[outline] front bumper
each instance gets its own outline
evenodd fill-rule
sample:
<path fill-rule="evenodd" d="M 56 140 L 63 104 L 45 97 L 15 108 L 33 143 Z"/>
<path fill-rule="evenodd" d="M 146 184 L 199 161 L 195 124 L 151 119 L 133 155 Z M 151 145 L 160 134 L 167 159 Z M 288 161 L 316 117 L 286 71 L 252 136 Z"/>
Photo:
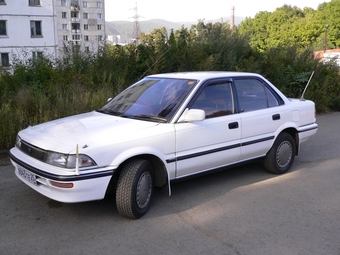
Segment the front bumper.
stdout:
<path fill-rule="evenodd" d="M 47 168 L 55 169 L 55 168 L 31 158 L 14 147 L 10 152 L 10 159 L 15 168 L 15 173 L 18 178 L 30 187 L 45 196 L 54 200 L 67 203 L 73 203 L 104 199 L 107 187 L 114 172 L 114 169 L 105 168 L 92 170 L 93 171 L 80 172 L 79 176 L 71 172 L 63 173 L 62 175 L 61 171 L 45 171 L 40 169 Z M 64 185 L 72 188 L 57 187 L 51 183 L 66 184 Z"/>

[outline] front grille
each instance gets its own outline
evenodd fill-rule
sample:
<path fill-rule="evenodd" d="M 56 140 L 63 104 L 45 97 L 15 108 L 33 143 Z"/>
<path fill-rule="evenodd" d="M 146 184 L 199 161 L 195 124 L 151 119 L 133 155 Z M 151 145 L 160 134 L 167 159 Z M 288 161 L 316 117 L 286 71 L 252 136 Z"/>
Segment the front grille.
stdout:
<path fill-rule="evenodd" d="M 26 141 L 21 140 L 20 148 L 19 149 L 26 154 L 32 157 L 41 161 L 45 161 L 44 160 L 46 154 L 46 151 L 36 147 L 30 144 L 25 142 Z"/>

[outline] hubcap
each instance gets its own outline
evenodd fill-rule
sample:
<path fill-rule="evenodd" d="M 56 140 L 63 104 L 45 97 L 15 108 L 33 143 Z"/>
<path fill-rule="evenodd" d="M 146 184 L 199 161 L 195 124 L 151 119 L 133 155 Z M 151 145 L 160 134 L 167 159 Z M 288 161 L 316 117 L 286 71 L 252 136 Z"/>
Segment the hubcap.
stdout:
<path fill-rule="evenodd" d="M 137 206 L 141 209 L 145 208 L 148 204 L 150 200 L 152 191 L 152 178 L 150 173 L 148 172 L 144 172 L 140 177 L 137 184 L 136 197 Z"/>
<path fill-rule="evenodd" d="M 279 146 L 277 150 L 276 159 L 278 166 L 282 168 L 286 167 L 290 162 L 292 157 L 292 146 L 290 142 L 288 141 L 283 141 Z"/>

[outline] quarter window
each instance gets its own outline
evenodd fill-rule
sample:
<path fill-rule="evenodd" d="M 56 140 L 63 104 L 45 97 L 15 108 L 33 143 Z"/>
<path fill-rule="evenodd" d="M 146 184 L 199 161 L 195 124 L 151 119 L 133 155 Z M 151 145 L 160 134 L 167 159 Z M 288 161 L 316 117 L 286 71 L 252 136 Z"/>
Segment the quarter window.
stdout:
<path fill-rule="evenodd" d="M 256 79 L 238 79 L 234 81 L 237 92 L 240 111 L 245 112 L 263 109 L 278 106 L 279 102 L 270 90 L 260 81 Z"/>
<path fill-rule="evenodd" d="M 231 86 L 231 82 L 220 82 L 216 83 L 213 83 L 206 86 L 199 94 L 197 98 L 194 102 L 191 107 L 193 109 L 200 109 L 204 110 L 207 118 L 223 116 L 234 113 L 234 106 Z"/>
<path fill-rule="evenodd" d="M 0 20 L 0 36 L 3 35 L 7 35 L 7 33 L 6 20 Z"/>
<path fill-rule="evenodd" d="M 41 21 L 32 21 L 30 22 L 31 32 L 31 37 L 38 37 L 42 36 L 42 34 Z"/>

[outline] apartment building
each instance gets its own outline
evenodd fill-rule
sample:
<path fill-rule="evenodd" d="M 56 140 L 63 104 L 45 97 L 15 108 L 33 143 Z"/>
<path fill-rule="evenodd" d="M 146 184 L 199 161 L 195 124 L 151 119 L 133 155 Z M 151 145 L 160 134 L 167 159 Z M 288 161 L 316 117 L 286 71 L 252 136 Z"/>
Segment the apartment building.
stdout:
<path fill-rule="evenodd" d="M 0 66 L 8 68 L 15 59 L 21 60 L 32 58 L 36 58 L 42 55 L 53 58 L 61 57 L 65 49 L 79 50 L 86 52 L 96 52 L 105 42 L 105 23 L 104 0 L 89 0 L 85 1 L 77 0 L 0 0 Z"/>
<path fill-rule="evenodd" d="M 57 22 L 54 13 L 53 0 L 0 0 L 0 54 L 1 60 L 0 65 L 3 67 L 9 67 L 13 59 L 20 59 L 35 58 L 42 54 L 49 55 L 56 57 L 57 42 L 56 33 L 56 26 Z"/>
<path fill-rule="evenodd" d="M 77 48 L 84 52 L 96 52 L 105 42 L 105 23 L 104 0 L 88 0 L 84 1 L 78 0 L 55 0 L 56 11 L 58 23 L 57 26 L 58 47 L 60 52 L 62 52 L 64 47 L 68 47 Z"/>

